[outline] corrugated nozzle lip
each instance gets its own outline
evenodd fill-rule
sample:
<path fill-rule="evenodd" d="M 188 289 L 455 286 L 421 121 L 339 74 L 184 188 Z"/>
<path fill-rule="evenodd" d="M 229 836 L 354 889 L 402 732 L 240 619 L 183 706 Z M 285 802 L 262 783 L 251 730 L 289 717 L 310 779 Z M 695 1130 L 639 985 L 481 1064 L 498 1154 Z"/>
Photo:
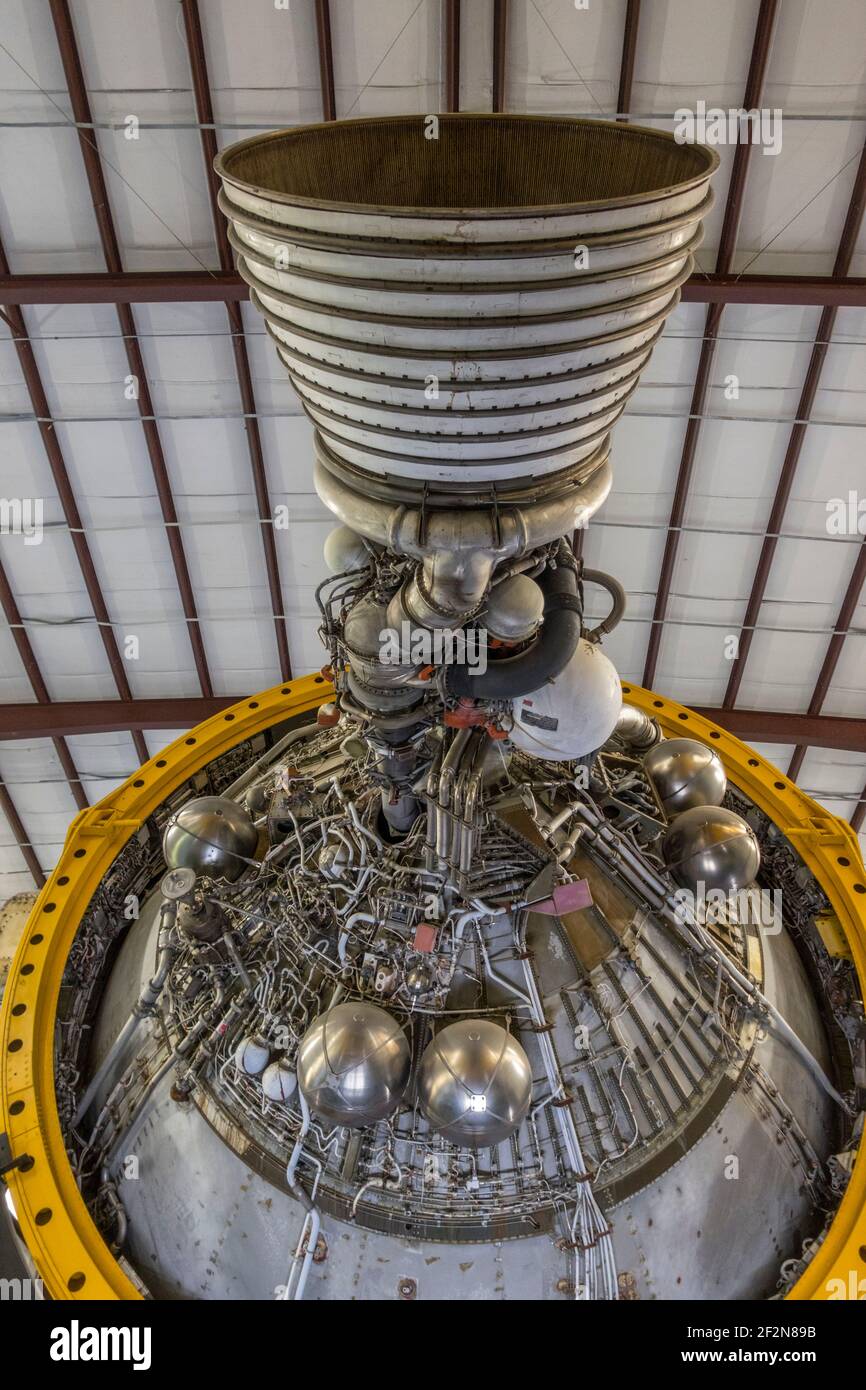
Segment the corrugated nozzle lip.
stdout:
<path fill-rule="evenodd" d="M 253 137 L 230 147 L 215 158 L 215 167 L 222 179 L 246 191 L 288 204 L 340 208 L 374 208 L 397 216 L 427 213 L 496 217 L 598 210 L 663 199 L 704 183 L 719 165 L 718 154 L 703 145 L 678 143 L 670 133 L 623 123 L 548 116 L 498 114 L 438 115 L 438 137 L 425 138 L 425 116 L 376 117 L 298 127 Z"/>

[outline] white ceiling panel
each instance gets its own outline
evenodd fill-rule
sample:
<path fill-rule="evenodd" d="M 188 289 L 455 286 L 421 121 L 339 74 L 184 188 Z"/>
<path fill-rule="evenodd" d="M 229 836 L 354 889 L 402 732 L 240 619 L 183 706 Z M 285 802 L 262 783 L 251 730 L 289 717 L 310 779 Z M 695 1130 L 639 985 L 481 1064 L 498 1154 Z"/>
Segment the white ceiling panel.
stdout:
<path fill-rule="evenodd" d="M 60 851 L 70 822 L 78 812 L 52 744 L 47 738 L 0 742 L 0 776 L 10 792 L 30 843 L 43 867 L 51 867 Z"/>
<path fill-rule="evenodd" d="M 747 198 L 744 205 L 734 270 L 754 274 L 831 274 L 866 132 L 866 121 L 801 120 L 784 122 L 782 149 L 776 154 L 756 150 L 750 163 Z"/>
<path fill-rule="evenodd" d="M 861 602 L 855 615 L 854 622 L 857 630 L 849 635 L 842 649 L 830 688 L 822 706 L 822 714 L 854 718 L 863 718 L 864 690 L 866 683 L 866 600 L 861 596 Z"/>
<path fill-rule="evenodd" d="M 780 106 L 793 112 L 835 118 L 856 114 L 866 117 L 866 78 L 862 60 L 866 45 L 866 8 L 856 0 L 822 0 L 819 5 L 806 0 L 786 0 L 780 7 L 779 23 L 774 36 L 772 53 L 768 68 L 766 98 L 769 105 Z"/>
<path fill-rule="evenodd" d="M 521 109 L 538 114 L 564 114 L 607 115 L 616 111 L 621 53 L 621 32 L 625 14 L 625 0 L 615 0 L 609 4 L 579 7 L 570 0 L 513 0 L 509 6 L 507 64 L 509 105 L 516 91 L 521 93 Z"/>
<path fill-rule="evenodd" d="M 370 6 L 362 0 L 348 0 L 340 6 L 337 23 L 332 23 L 332 34 L 337 114 L 340 118 L 407 113 L 425 114 L 441 110 L 441 40 L 442 6 L 435 0 L 391 0 L 372 23 Z"/>
<path fill-rule="evenodd" d="M 693 107 L 699 98 L 709 106 L 740 106 L 744 92 L 758 9 L 757 0 L 734 0 L 724 5 L 696 5 L 693 0 L 668 0 L 667 4 L 642 6 L 639 33 L 639 48 L 635 66 L 632 110 L 641 113 L 667 114 L 686 107 Z"/>
<path fill-rule="evenodd" d="M 316 49 L 314 5 L 292 3 L 279 7 L 273 4 L 246 6 L 242 25 L 237 23 L 237 0 L 200 0 L 199 4 L 215 119 L 239 129 L 248 124 L 269 128 L 322 120 L 322 108 Z M 223 144 L 222 132 L 218 132 L 218 144 Z"/>

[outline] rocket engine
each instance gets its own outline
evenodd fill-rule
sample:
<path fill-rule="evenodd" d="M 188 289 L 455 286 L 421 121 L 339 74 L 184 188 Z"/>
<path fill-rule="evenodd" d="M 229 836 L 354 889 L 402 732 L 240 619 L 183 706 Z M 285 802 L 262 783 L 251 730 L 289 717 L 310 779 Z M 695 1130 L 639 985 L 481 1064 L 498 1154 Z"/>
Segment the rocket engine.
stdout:
<path fill-rule="evenodd" d="M 602 646 L 626 607 L 617 578 L 585 566 L 572 544 L 611 490 L 610 437 L 692 268 L 718 157 L 654 129 L 556 117 L 455 115 L 352 120 L 255 136 L 219 155 L 220 199 L 241 273 L 315 430 L 315 488 L 334 518 L 317 598 L 331 694 L 314 719 L 291 723 L 200 770 L 153 818 L 139 858 L 120 867 L 66 972 L 71 991 L 94 1002 L 60 1032 L 57 1103 L 77 1181 L 106 1240 L 140 1286 L 161 1297 L 763 1298 L 789 1292 L 821 1241 L 844 1188 L 857 1133 L 856 1051 L 861 1046 L 856 976 L 818 931 L 828 899 L 794 848 L 702 740 L 665 737 L 657 720 L 629 700 Z M 115 907 L 135 879 L 144 907 L 131 928 Z M 591 586 L 604 592 L 607 618 L 591 626 L 584 603 Z"/>

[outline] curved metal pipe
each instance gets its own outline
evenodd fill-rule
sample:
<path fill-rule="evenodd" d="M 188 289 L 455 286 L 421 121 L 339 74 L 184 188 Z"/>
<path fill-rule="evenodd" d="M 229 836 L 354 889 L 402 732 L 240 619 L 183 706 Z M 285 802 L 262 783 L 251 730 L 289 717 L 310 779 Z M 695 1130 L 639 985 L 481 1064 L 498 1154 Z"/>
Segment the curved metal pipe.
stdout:
<path fill-rule="evenodd" d="M 627 605 L 626 593 L 619 581 L 605 572 L 584 567 L 581 574 L 582 581 L 604 588 L 612 598 L 612 607 L 606 618 L 594 627 L 583 632 L 588 642 L 597 643 L 616 628 L 623 616 Z"/>
<path fill-rule="evenodd" d="M 614 732 L 615 736 L 638 752 L 644 752 L 662 739 L 658 724 L 645 713 L 634 706 L 624 703 L 618 717 Z"/>
<path fill-rule="evenodd" d="M 451 807 L 454 784 L 471 731 L 468 727 L 458 730 L 443 761 L 439 782 L 436 822 L 436 845 L 437 855 L 440 861 L 447 863 L 451 845 Z"/>
<path fill-rule="evenodd" d="M 607 498 L 612 484 L 612 472 L 605 446 L 600 463 L 583 483 L 573 486 L 558 496 L 545 496 L 546 488 L 540 483 L 537 489 L 537 500 L 499 506 L 497 511 L 477 504 L 459 509 L 447 507 L 428 510 L 382 499 L 352 487 L 324 465 L 317 449 L 313 480 L 319 498 L 343 523 L 380 546 L 423 561 L 450 552 L 483 552 L 494 563 L 520 556 L 586 525 Z"/>

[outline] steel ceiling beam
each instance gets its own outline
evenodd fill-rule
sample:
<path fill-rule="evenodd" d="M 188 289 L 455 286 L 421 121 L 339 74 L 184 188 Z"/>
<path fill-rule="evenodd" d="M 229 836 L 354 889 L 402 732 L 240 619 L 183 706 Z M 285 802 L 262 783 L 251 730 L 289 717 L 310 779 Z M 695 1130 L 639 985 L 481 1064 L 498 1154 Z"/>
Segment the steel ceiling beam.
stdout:
<path fill-rule="evenodd" d="M 82 521 L 38 366 L 22 311 L 16 306 L 10 306 L 5 318 L 12 331 L 15 349 L 59 500 L 117 691 L 122 700 L 130 700 L 132 695 Z M 48 692 L 25 634 L 11 588 L 6 587 L 3 607 L 38 700 Z M 65 748 L 57 751 L 77 805 L 84 794 L 71 757 Z M 136 752 L 143 763 L 150 754 L 140 732 L 132 732 Z M 0 242 L 0 273 L 9 273 L 5 250 Z"/>
<path fill-rule="evenodd" d="M 504 112 L 505 106 L 508 12 L 507 0 L 494 0 L 493 13 L 493 45 L 492 112 Z"/>
<path fill-rule="evenodd" d="M 11 796 L 4 783 L 0 780 L 0 810 L 6 818 L 18 847 L 33 878 L 37 889 L 44 887 L 46 879 Z"/>
<path fill-rule="evenodd" d="M 866 818 L 866 784 L 864 787 L 859 798 L 855 809 L 850 818 L 850 823 L 855 832 L 858 834 L 862 827 Z"/>
<path fill-rule="evenodd" d="M 264 553 L 281 676 L 285 682 L 292 677 L 287 626 L 265 461 L 240 303 L 227 300 L 226 305 L 238 385 L 245 418 L 244 422 Z M 217 150 L 213 110 L 198 0 L 181 0 L 197 115 L 200 131 L 214 231 L 222 272 L 234 270 L 234 262 L 227 232 L 227 225 L 218 205 L 219 180 L 214 167 Z"/>
<path fill-rule="evenodd" d="M 703 338 L 673 499 L 649 637 L 642 683 L 646 688 L 654 686 L 664 624 L 701 429 L 701 417 L 704 413 L 723 310 L 723 302 L 711 302 L 707 312 Z M 730 276 L 752 148 L 751 143 L 738 143 L 735 151 L 716 263 L 716 275 Z M 747 111 L 760 107 L 777 9 L 777 0 L 761 0 L 752 48 L 743 106 Z"/>
<path fill-rule="evenodd" d="M 640 14 L 640 0 L 627 0 L 623 39 L 620 74 L 617 102 L 618 121 L 627 121 L 631 105 L 633 78 L 637 46 L 637 42 Z"/>
<path fill-rule="evenodd" d="M 866 718 L 855 718 L 809 715 L 712 707 L 698 707 L 695 711 L 747 742 L 781 744 L 800 740 L 811 746 L 857 752 L 866 752 Z"/>
<path fill-rule="evenodd" d="M 819 385 L 837 315 L 836 307 L 828 307 L 822 312 L 795 418 L 796 423 L 792 427 L 742 625 L 737 656 L 733 662 L 723 703 L 728 710 L 734 706 L 739 693 L 759 614 L 765 595 L 771 567 Z M 866 205 L 866 145 L 864 145 L 854 182 L 832 275 L 845 278 L 850 268 Z"/>
<path fill-rule="evenodd" d="M 445 0 L 444 48 L 445 98 L 444 110 L 452 114 L 460 110 L 460 23 L 461 17 L 460 0 Z"/>
<path fill-rule="evenodd" d="M 245 301 L 249 298 L 249 288 L 236 272 L 197 271 L 165 272 L 128 271 L 112 274 L 107 272 L 0 276 L 0 304 L 27 305 L 183 303 Z"/>
<path fill-rule="evenodd" d="M 808 716 L 819 716 L 832 680 L 866 580 L 866 538 L 859 551 L 834 628 L 808 709 Z M 788 769 L 788 776 L 795 781 L 800 772 L 808 744 L 807 740 L 798 743 Z"/>
<path fill-rule="evenodd" d="M 332 38 L 329 0 L 315 0 L 316 30 L 323 117 L 323 121 L 334 121 L 336 117 L 336 105 Z"/>
<path fill-rule="evenodd" d="M 681 297 L 683 302 L 730 305 L 753 304 L 813 307 L 828 305 L 839 307 L 866 307 L 866 277 L 848 277 L 836 279 L 832 277 L 736 275 L 696 273 L 682 286 Z"/>
<path fill-rule="evenodd" d="M 28 703 L 0 705 L 0 740 L 11 740 L 50 737 L 60 734 L 102 734 L 128 728 L 151 729 L 187 729 L 245 698 L 235 695 L 208 697 L 120 700 L 95 700 L 42 704 Z M 791 743 L 801 740 L 811 745 L 866 753 L 866 719 L 803 715 L 775 712 L 695 707 L 695 712 L 713 722 L 717 722 L 739 737 L 756 742 Z"/>
<path fill-rule="evenodd" d="M 0 275 L 0 305 L 121 304 L 218 302 L 247 302 L 250 288 L 234 270 L 169 272 L 133 271 L 118 274 L 100 273 L 80 273 Z M 866 307 L 866 278 L 861 277 L 732 275 L 699 272 L 694 274 L 681 288 L 681 301 L 690 303 L 804 306 Z"/>
<path fill-rule="evenodd" d="M 52 737 L 58 732 L 70 735 L 113 733 L 126 728 L 149 729 L 187 729 L 238 702 L 239 696 L 186 697 L 157 699 L 94 700 L 53 703 L 47 706 L 36 703 L 0 705 L 0 739 L 11 740 Z"/>
<path fill-rule="evenodd" d="M 196 669 L 203 694 L 211 695 L 212 685 L 183 543 L 166 463 L 151 397 L 145 365 L 131 308 L 125 303 L 119 303 L 117 312 L 130 372 L 139 385 L 136 399 L 172 559 Z M 123 266 L 95 131 L 89 132 L 92 119 L 83 71 L 67 0 L 48 0 L 68 89 L 100 239 L 108 271 L 113 275 L 122 274 Z"/>

